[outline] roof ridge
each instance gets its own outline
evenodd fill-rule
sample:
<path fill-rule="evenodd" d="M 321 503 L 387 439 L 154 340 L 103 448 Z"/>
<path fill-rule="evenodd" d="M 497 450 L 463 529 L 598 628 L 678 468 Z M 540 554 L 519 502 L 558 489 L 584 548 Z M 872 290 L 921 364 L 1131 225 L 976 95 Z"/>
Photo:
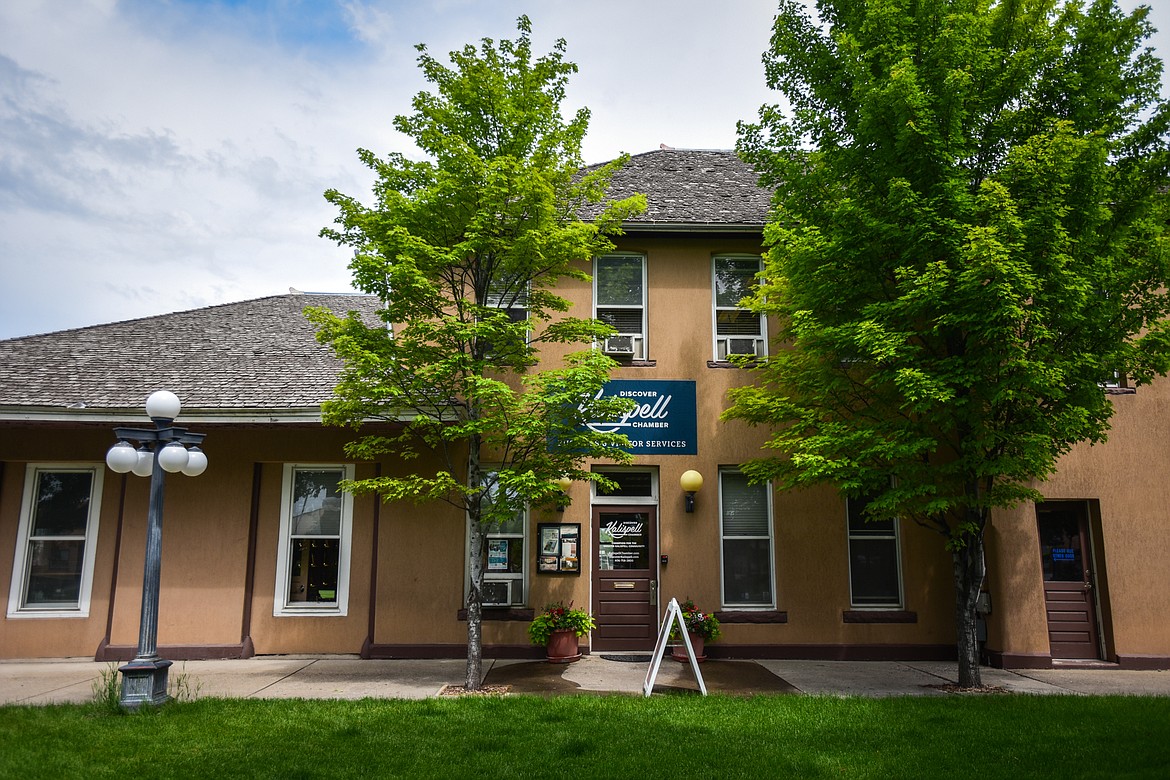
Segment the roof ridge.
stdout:
<path fill-rule="evenodd" d="M 739 160 L 738 154 L 735 149 L 715 148 L 697 148 L 669 147 L 656 149 L 635 153 L 621 153 L 628 154 L 630 160 L 665 153 L 708 153 L 734 157 Z M 583 166 L 582 170 L 598 168 L 614 161 L 618 157 L 614 157 L 607 160 Z"/>
<path fill-rule="evenodd" d="M 338 293 L 298 292 L 263 296 L 243 300 L 223 302 L 163 313 L 63 329 L 0 339 L 0 344 L 64 335 L 121 325 L 128 325 L 193 313 L 238 306 L 270 300 L 296 297 L 300 298 L 311 297 L 374 297 L 364 293 Z"/>

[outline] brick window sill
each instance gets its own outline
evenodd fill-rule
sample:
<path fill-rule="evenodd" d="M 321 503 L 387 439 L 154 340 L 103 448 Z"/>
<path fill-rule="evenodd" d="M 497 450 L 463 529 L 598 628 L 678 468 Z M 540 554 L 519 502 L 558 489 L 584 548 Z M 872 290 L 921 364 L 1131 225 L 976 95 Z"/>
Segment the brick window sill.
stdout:
<path fill-rule="evenodd" d="M 893 624 L 897 623 L 904 624 L 917 623 L 917 613 L 912 611 L 898 610 L 843 610 L 842 615 L 842 622 L 849 624 Z"/>
<path fill-rule="evenodd" d="M 726 611 L 715 611 L 715 616 L 721 623 L 736 624 L 786 624 L 788 620 L 787 611 L 771 610 L 762 610 L 758 611 L 748 610 L 728 610 Z"/>
<path fill-rule="evenodd" d="M 484 606 L 482 610 L 482 621 L 520 621 L 531 622 L 535 615 L 535 610 L 531 608 L 509 607 L 492 607 Z M 467 621 L 467 609 L 460 609 L 457 614 L 457 620 L 463 622 Z"/>

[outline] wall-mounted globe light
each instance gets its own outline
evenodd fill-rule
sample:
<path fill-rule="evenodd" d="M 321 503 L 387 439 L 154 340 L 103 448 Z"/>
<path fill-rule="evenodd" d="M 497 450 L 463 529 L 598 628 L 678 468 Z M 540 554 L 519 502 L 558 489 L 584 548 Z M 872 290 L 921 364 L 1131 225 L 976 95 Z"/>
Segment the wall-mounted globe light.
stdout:
<path fill-rule="evenodd" d="M 680 486 L 685 493 L 685 511 L 693 514 L 695 505 L 695 494 L 702 488 L 703 482 L 703 477 L 698 471 L 692 470 L 688 470 L 681 475 L 680 482 Z"/>
<path fill-rule="evenodd" d="M 567 475 L 563 475 L 553 482 L 559 487 L 562 497 L 558 500 L 556 508 L 558 512 L 563 512 L 566 506 L 568 493 L 572 485 L 572 481 Z"/>

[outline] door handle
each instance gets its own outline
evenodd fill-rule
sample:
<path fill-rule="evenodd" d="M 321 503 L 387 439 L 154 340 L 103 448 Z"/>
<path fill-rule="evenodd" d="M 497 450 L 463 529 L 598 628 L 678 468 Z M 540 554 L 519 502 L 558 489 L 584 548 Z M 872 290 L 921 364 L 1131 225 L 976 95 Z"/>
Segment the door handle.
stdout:
<path fill-rule="evenodd" d="M 649 588 L 650 596 L 649 603 L 652 605 L 657 605 L 657 581 L 652 579 L 649 584 Z"/>

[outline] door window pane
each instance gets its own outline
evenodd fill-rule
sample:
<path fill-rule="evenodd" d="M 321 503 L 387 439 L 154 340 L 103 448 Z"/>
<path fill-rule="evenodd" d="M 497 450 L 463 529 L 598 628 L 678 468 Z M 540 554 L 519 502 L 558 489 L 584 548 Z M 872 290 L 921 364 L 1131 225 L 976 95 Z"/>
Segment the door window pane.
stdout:
<path fill-rule="evenodd" d="M 650 537 L 649 514 L 644 512 L 632 513 L 628 512 L 616 513 L 602 512 L 600 516 L 599 535 L 599 563 L 601 570 L 645 570 L 650 568 Z"/>
<path fill-rule="evenodd" d="M 1079 517 L 1076 512 L 1065 510 L 1047 510 L 1039 514 L 1039 527 L 1044 580 L 1050 582 L 1078 582 L 1084 580 L 1085 574 Z"/>

